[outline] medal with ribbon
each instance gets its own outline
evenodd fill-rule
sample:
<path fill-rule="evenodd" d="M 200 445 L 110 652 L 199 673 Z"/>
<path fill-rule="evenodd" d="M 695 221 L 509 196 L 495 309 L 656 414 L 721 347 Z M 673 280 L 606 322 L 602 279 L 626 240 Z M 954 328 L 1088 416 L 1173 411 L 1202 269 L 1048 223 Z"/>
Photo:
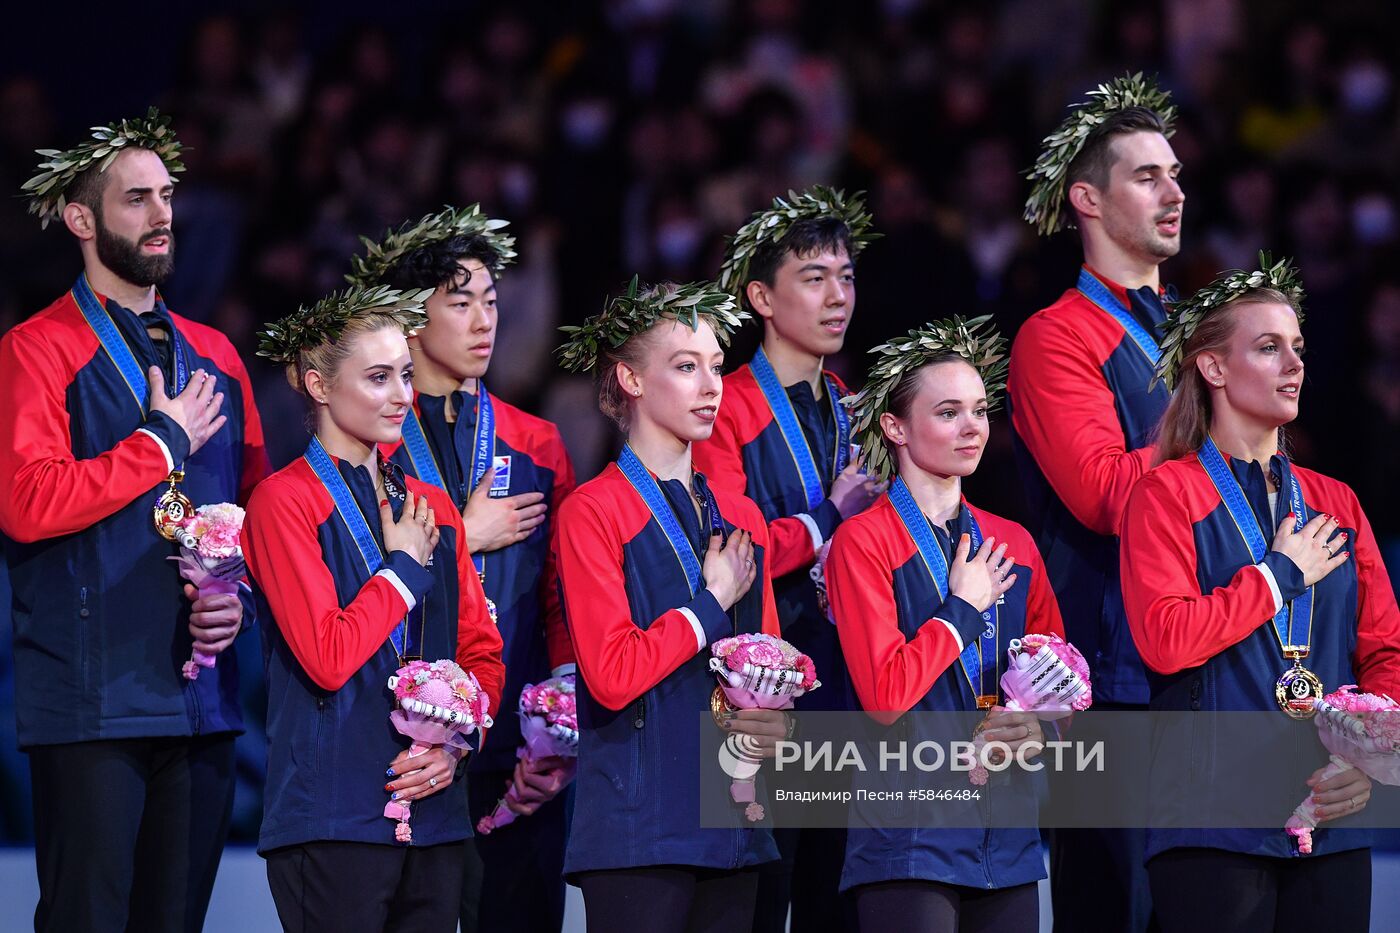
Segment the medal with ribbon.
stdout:
<path fill-rule="evenodd" d="M 341 520 L 353 538 L 367 571 L 367 578 L 372 578 L 383 564 L 383 552 L 363 513 L 332 459 L 317 437 L 313 435 L 304 457 L 331 497 Z M 426 621 L 423 601 L 417 605 L 390 634 L 390 640 L 401 666 L 409 661 L 422 659 L 422 643 Z M 416 613 L 420 622 L 416 638 L 409 619 Z M 396 489 L 391 492 L 397 497 L 403 492 Z"/>
<path fill-rule="evenodd" d="M 803 486 L 808 510 L 815 509 L 826 496 L 816 458 L 800 425 L 791 401 L 761 347 L 750 364 L 751 371 L 778 425 Z M 850 415 L 839 400 L 839 392 L 833 379 L 823 375 L 826 396 L 833 413 L 837 434 L 832 460 L 833 466 L 832 479 L 846 468 L 850 461 Z"/>
<path fill-rule="evenodd" d="M 890 485 L 889 498 L 914 543 L 942 601 L 949 598 L 949 570 L 947 560 L 929 522 L 918 506 L 903 479 L 897 477 Z M 961 664 L 978 709 L 989 709 L 997 703 L 999 654 L 997 648 L 999 615 L 995 603 L 981 614 L 985 627 L 977 640 L 963 648 L 960 657 Z M 973 552 L 981 546 L 983 539 L 979 525 L 971 511 L 967 509 Z M 989 668 L 992 674 L 990 684 L 985 680 Z"/>
<path fill-rule="evenodd" d="M 1317 675 L 1303 666 L 1301 661 L 1310 654 L 1313 592 L 1311 585 L 1298 597 L 1280 607 L 1272 620 L 1272 627 L 1283 656 L 1294 664 L 1276 680 L 1275 699 L 1281 710 L 1293 719 L 1309 719 L 1316 713 L 1313 701 L 1323 698 L 1324 688 Z M 1268 543 L 1242 488 L 1210 436 L 1197 452 L 1198 458 L 1225 505 L 1254 563 L 1259 564 L 1269 552 Z M 1289 471 L 1290 506 L 1295 518 L 1294 532 L 1300 531 L 1309 519 L 1296 477 Z M 1295 641 L 1295 622 L 1304 628 L 1302 641 Z"/>
<path fill-rule="evenodd" d="M 126 385 L 143 416 L 148 413 L 148 384 L 141 366 L 107 310 L 92 290 L 86 276 L 82 273 L 71 290 L 71 294 L 81 313 Z M 178 541 L 181 522 L 196 511 L 193 502 L 179 490 L 178 484 L 184 479 L 183 468 L 174 468 L 167 477 L 168 488 L 161 493 L 154 506 L 152 516 L 156 531 L 167 541 Z M 174 391 L 176 395 L 183 391 L 189 381 L 189 369 L 184 345 L 178 330 L 171 326 Z"/>
<path fill-rule="evenodd" d="M 474 490 L 493 461 L 495 441 L 494 407 L 482 381 L 478 380 L 478 414 L 472 452 L 472 460 L 466 471 L 469 477 L 468 490 Z M 402 435 L 405 448 L 418 478 L 442 489 L 451 496 L 416 411 L 411 406 L 404 421 Z M 473 552 L 472 560 L 485 596 L 485 563 L 483 554 Z M 486 595 L 486 604 L 489 616 L 493 623 L 498 623 L 497 605 Z"/>

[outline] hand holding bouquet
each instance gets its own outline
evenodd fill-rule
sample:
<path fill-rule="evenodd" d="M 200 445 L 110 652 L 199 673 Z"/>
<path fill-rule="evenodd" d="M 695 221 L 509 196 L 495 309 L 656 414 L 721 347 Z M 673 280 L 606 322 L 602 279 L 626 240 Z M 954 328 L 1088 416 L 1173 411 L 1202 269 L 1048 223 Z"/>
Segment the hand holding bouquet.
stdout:
<path fill-rule="evenodd" d="M 185 517 L 176 528 L 181 549 L 180 556 L 167 559 L 177 562 L 180 574 L 197 589 L 199 597 L 236 594 L 247 571 L 240 542 L 245 513 L 241 507 L 227 502 L 198 507 L 196 512 Z M 193 647 L 191 657 L 180 669 L 186 680 L 197 680 L 200 668 L 213 668 L 218 657 L 197 643 Z"/>
<path fill-rule="evenodd" d="M 1052 721 L 1088 708 L 1092 702 L 1092 688 L 1087 662 L 1076 648 L 1057 635 L 1029 634 L 1010 642 L 1008 649 L 1008 668 L 1000 680 L 1006 710 L 1033 713 L 1041 720 Z M 969 772 L 972 783 L 982 786 L 988 779 L 988 772 L 980 762 Z M 980 730 L 974 737 L 974 747 L 979 755 L 986 741 Z"/>
<path fill-rule="evenodd" d="M 1355 692 L 1355 685 L 1347 685 L 1313 703 L 1320 740 L 1331 754 L 1329 761 L 1318 778 L 1320 782 L 1356 767 L 1372 779 L 1388 785 L 1400 785 L 1400 704 L 1386 696 Z M 1311 795 L 1298 806 L 1285 824 L 1286 831 L 1296 839 L 1300 854 L 1311 854 L 1313 847 L 1312 831 L 1318 824 L 1318 805 Z"/>
<path fill-rule="evenodd" d="M 415 660 L 401 667 L 388 681 L 388 687 L 393 693 L 398 706 L 390 714 L 391 721 L 399 732 L 412 739 L 410 756 L 417 756 L 438 745 L 460 752 L 468 750 L 468 737 L 473 732 L 490 727 L 489 698 L 475 677 L 450 660 L 430 662 Z M 399 820 L 395 830 L 395 841 L 405 843 L 412 841 L 409 802 L 391 800 L 384 809 L 384 817 Z"/>
<path fill-rule="evenodd" d="M 762 633 L 740 635 L 713 642 L 710 667 L 720 680 L 711 699 L 712 713 L 722 727 L 732 712 L 739 709 L 787 710 L 792 708 L 795 699 L 820 686 L 813 662 L 789 643 L 779 638 Z M 731 735 L 726 744 L 735 760 L 732 771 L 731 798 L 738 803 L 746 803 L 745 815 L 751 822 L 763 819 L 763 808 L 756 803 L 754 782 L 761 760 L 751 747 L 746 747 L 742 736 Z"/>
<path fill-rule="evenodd" d="M 574 674 L 568 674 L 533 685 L 527 685 L 521 694 L 518 706 L 523 742 L 516 755 L 530 771 L 543 759 L 554 757 L 571 761 L 577 758 L 579 738 L 576 703 L 576 683 Z M 511 804 L 520 805 L 522 801 L 514 783 L 492 812 L 477 823 L 477 832 L 485 835 L 514 821 L 518 814 Z"/>

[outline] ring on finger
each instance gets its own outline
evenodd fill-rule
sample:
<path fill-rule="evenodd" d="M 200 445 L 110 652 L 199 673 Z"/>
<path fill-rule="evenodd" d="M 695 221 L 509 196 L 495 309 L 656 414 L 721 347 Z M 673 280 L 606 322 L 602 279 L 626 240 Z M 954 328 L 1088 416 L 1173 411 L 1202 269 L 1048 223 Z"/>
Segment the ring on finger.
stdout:
<path fill-rule="evenodd" d="M 429 783 L 430 787 L 436 787 L 439 782 L 437 778 L 435 777 L 429 779 Z"/>

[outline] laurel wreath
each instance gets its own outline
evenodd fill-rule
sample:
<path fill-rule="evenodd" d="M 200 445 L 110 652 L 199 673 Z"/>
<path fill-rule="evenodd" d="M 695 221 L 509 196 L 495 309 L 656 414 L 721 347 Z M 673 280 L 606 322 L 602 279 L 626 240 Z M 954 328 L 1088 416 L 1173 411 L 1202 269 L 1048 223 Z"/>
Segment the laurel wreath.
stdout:
<path fill-rule="evenodd" d="M 871 240 L 877 239 L 881 235 L 871 231 L 873 217 L 865 208 L 862 191 L 848 197 L 842 190 L 816 185 L 800 193 L 790 190 L 786 198 L 774 197 L 771 209 L 755 213 L 728 241 L 726 253 L 717 282 L 721 289 L 741 299 L 748 280 L 748 269 L 753 256 L 760 247 L 767 243 L 779 243 L 797 222 L 831 217 L 844 223 L 849 232 L 851 259 L 855 258 Z"/>
<path fill-rule="evenodd" d="M 731 333 L 751 315 L 741 310 L 735 297 L 709 282 L 643 287 L 635 274 L 624 292 L 610 299 L 602 312 L 589 318 L 581 325 L 566 325 L 559 328 L 568 338 L 556 351 L 560 365 L 571 372 L 586 373 L 596 368 L 602 351 L 620 346 L 633 336 L 646 331 L 662 318 L 672 318 L 696 331 L 701 320 L 709 321 L 720 343 L 727 346 Z"/>
<path fill-rule="evenodd" d="M 143 148 L 156 152 L 172 175 L 186 169 L 178 158 L 183 146 L 169 127 L 170 117 L 161 115 L 156 107 L 150 107 L 144 118 L 137 117 L 106 125 L 91 127 L 91 138 L 68 150 L 40 149 L 35 152 L 46 159 L 38 165 L 39 173 L 27 180 L 20 189 L 30 197 L 28 212 L 39 216 L 43 228 L 60 217 L 67 202 L 65 193 L 78 176 L 95 165 L 99 172 L 105 172 L 120 153 L 128 148 Z"/>
<path fill-rule="evenodd" d="M 509 221 L 487 217 L 477 203 L 461 209 L 448 206 L 438 213 L 425 216 L 415 223 L 406 221 L 397 231 L 391 230 L 378 243 L 366 237 L 361 238 L 366 250 L 365 256 L 352 257 L 352 272 L 345 277 L 349 284 L 368 287 L 381 283 L 391 270 L 405 255 L 456 236 L 480 237 L 486 241 L 497 257 L 490 270 L 494 278 L 499 278 L 501 271 L 516 258 L 515 237 L 498 231 L 509 225 Z"/>
<path fill-rule="evenodd" d="M 891 475 L 894 465 L 886 448 L 879 417 L 889 409 L 890 396 L 902 378 L 941 354 L 955 353 L 976 368 L 985 385 L 989 410 L 999 405 L 999 393 L 1005 388 L 1008 363 L 1005 340 L 992 324 L 990 314 L 969 319 L 959 316 L 927 324 L 873 348 L 869 352 L 877 356 L 861 391 L 842 400 L 852 410 L 852 430 L 861 448 L 868 473 L 882 479 Z"/>
<path fill-rule="evenodd" d="M 328 295 L 309 307 L 302 306 L 296 311 L 268 325 L 259 334 L 258 355 L 280 363 L 294 363 L 302 351 L 337 339 L 352 319 L 373 315 L 385 315 L 393 318 L 408 335 L 429 323 L 424 303 L 432 293 L 432 289 L 402 291 L 384 286 L 369 288 L 353 286 L 342 291 Z"/>
<path fill-rule="evenodd" d="M 1269 252 L 1260 250 L 1259 255 L 1259 268 L 1251 271 L 1235 270 L 1225 273 L 1189 297 L 1174 304 L 1168 316 L 1159 359 L 1149 389 L 1161 381 L 1173 392 L 1178 382 L 1187 344 L 1200 324 L 1215 311 L 1253 290 L 1264 288 L 1272 288 L 1284 294 L 1298 310 L 1298 319 L 1301 324 L 1304 316 L 1300 308 L 1305 295 L 1298 270 L 1287 257 L 1274 261 Z"/>
<path fill-rule="evenodd" d="M 1033 184 L 1024 211 L 1024 219 L 1037 227 L 1038 233 L 1045 235 L 1073 225 L 1073 218 L 1065 209 L 1066 173 L 1094 132 L 1112 114 L 1131 107 L 1143 107 L 1154 111 L 1166 127 L 1166 137 L 1173 135 L 1176 107 L 1169 104 L 1170 93 L 1159 88 L 1153 80 L 1145 79 L 1142 72 L 1115 79 L 1088 92 L 1088 100 L 1076 105 L 1058 128 L 1042 141 L 1043 149 L 1026 176 Z"/>

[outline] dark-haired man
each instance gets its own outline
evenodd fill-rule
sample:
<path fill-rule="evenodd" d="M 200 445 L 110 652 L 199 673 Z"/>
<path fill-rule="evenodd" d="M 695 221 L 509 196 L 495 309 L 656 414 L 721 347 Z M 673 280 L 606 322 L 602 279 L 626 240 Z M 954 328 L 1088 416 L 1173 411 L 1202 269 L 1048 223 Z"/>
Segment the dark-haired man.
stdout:
<path fill-rule="evenodd" d="M 1148 691 L 1144 668 L 1127 625 L 1119 580 L 1118 529 L 1131 487 L 1152 465 L 1151 433 L 1169 401 L 1164 386 L 1148 389 L 1158 354 L 1158 328 L 1165 320 L 1158 266 L 1179 251 L 1184 194 L 1177 180 L 1181 167 L 1168 140 L 1174 113 L 1164 93 L 1138 77 L 1122 78 L 1092 93 L 1051 137 L 1030 176 L 1035 182 L 1025 217 L 1048 234 L 1067 224 L 1077 227 L 1085 258 L 1075 287 L 1029 319 L 1016 336 L 1011 355 L 1008 400 L 1032 528 L 1063 613 L 1067 638 L 1081 650 L 1091 666 L 1096 709 L 1146 710 Z M 1056 927 L 1078 931 L 1134 931 L 1147 929 L 1151 913 L 1140 830 L 1056 830 L 1053 843 L 1051 879 Z M 1056 793 L 1077 793 L 1075 783 L 1064 779 Z M 1063 132 L 1080 124 L 1093 127 L 1086 135 Z"/>
<path fill-rule="evenodd" d="M 865 509 L 884 488 L 860 472 L 860 464 L 851 456 L 849 416 L 839 400 L 849 392 L 836 376 L 823 368 L 824 357 L 840 352 L 856 299 L 854 267 L 857 255 L 871 238 L 871 219 L 859 197 L 820 187 L 774 200 L 773 209 L 757 213 L 731 240 L 719 284 L 748 304 L 763 322 L 763 341 L 752 361 L 724 377 L 724 399 L 710 439 L 693 446 L 694 465 L 715 485 L 753 498 L 769 523 L 771 572 L 783 636 L 813 658 L 823 687 L 796 701 L 800 710 L 842 710 L 854 708 L 837 634 L 809 572 L 841 520 Z M 761 867 L 755 933 L 784 930 L 790 903 L 793 930 L 842 929 L 845 910 L 836 893 L 846 847 L 844 830 L 777 830 L 782 860 Z"/>
<path fill-rule="evenodd" d="M 184 497 L 168 517 L 183 515 L 189 506 L 243 501 L 269 469 L 247 372 L 229 341 L 217 331 L 170 313 L 157 290 L 173 266 L 172 196 L 179 146 L 164 120 L 152 111 L 146 118 L 110 125 L 70 152 L 53 154 L 26 188 L 42 221 L 60 220 L 79 243 L 84 269 L 71 291 L 0 339 L 0 523 L 14 590 L 14 643 L 19 741 L 30 758 L 40 893 L 34 928 L 43 931 L 200 931 L 228 830 L 234 795 L 234 735 L 241 730 L 236 659 L 229 655 L 191 681 L 180 675 L 193 644 L 218 656 L 246 622 L 244 602 L 235 596 L 200 597 L 168 561 L 179 552 L 152 521 L 177 486 Z"/>
<path fill-rule="evenodd" d="M 490 395 L 483 383 L 494 349 L 498 317 L 496 277 L 514 257 L 514 238 L 499 231 L 506 224 L 485 217 L 475 205 L 461 210 L 449 208 L 390 235 L 357 263 L 352 282 L 434 290 L 426 305 L 430 323 L 408 340 L 414 364 L 415 405 L 391 458 L 416 477 L 441 484 L 462 511 L 466 537 L 503 640 L 507 678 L 502 696 L 491 704 L 495 722 L 489 741 L 468 763 L 469 808 L 473 822 L 490 813 L 512 785 L 519 800 L 508 805 L 529 817 L 474 841 L 480 864 L 470 860 L 461 920 L 464 931 L 523 931 L 555 933 L 562 927 L 564 900 L 563 868 L 566 802 L 560 793 L 573 777 L 573 763 L 558 759 L 516 760 L 522 737 L 516 708 L 523 686 L 574 670 L 573 654 L 563 622 L 548 538 L 548 517 L 575 486 L 574 470 L 556 426 Z"/>

